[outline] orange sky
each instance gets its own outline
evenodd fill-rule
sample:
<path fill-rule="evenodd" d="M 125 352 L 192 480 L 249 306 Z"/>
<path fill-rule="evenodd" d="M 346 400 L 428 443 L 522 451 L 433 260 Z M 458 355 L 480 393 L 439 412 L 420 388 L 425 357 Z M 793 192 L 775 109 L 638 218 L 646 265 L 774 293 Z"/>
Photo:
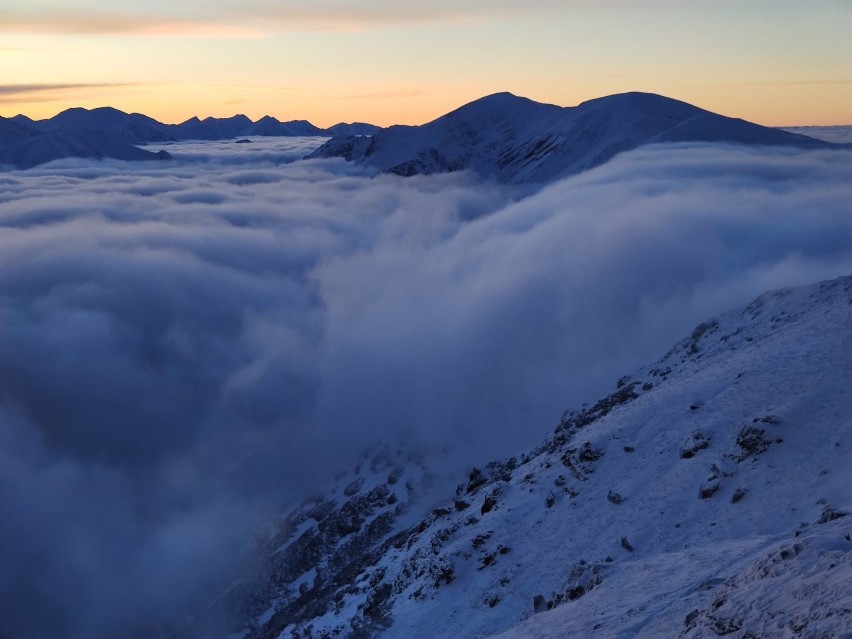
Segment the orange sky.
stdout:
<path fill-rule="evenodd" d="M 631 90 L 657 92 L 715 111 L 769 125 L 852 124 L 852 4 L 843 0 L 786 1 L 676 0 L 531 0 L 522 7 L 507 0 L 429 0 L 410 6 L 391 1 L 321 0 L 312 2 L 259 0 L 185 0 L 181 2 L 125 0 L 120 12 L 103 0 L 67 0 L 58 6 L 31 0 L 3 0 L 0 16 L 0 115 L 26 114 L 35 118 L 49 117 L 70 106 L 110 106 L 145 113 L 165 122 L 178 122 L 192 116 L 247 114 L 254 119 L 269 113 L 281 119 L 308 119 L 320 126 L 355 120 L 381 124 L 424 122 L 482 95 L 506 90 L 541 101 L 572 105 L 593 97 Z"/>

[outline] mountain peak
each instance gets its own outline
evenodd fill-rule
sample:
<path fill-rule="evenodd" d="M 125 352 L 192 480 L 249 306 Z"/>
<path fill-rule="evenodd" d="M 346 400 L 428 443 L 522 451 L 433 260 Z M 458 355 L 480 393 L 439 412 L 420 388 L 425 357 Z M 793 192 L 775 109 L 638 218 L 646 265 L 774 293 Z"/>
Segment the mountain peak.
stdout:
<path fill-rule="evenodd" d="M 500 182 L 541 184 L 595 167 L 609 160 L 616 154 L 645 144 L 690 141 L 823 147 L 832 145 L 799 135 L 717 115 L 681 101 L 652 93 L 630 92 L 589 100 L 575 107 L 563 107 L 538 102 L 506 92 L 485 96 L 421 126 L 395 126 L 374 133 L 372 143 L 354 145 L 340 139 L 332 139 L 308 157 L 341 157 L 370 166 L 378 171 L 406 176 L 472 169 L 483 176 Z"/>

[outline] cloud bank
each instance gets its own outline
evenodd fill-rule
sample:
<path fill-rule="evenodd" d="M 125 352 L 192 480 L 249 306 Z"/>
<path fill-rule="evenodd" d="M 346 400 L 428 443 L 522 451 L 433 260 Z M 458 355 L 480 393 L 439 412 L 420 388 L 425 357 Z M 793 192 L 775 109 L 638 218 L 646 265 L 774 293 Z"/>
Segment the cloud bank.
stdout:
<path fill-rule="evenodd" d="M 701 146 L 646 147 L 526 197 L 468 174 L 370 178 L 343 161 L 296 161 L 314 141 L 277 139 L 242 145 L 224 143 L 172 145 L 175 162 L 148 166 L 66 160 L 31 171 L 0 174 L 0 608 L 9 636 L 81 638 L 139 636 L 178 616 L 199 592 L 225 582 L 258 521 L 292 497 L 312 489 L 352 454 L 378 440 L 451 447 L 469 464 L 536 442 L 554 426 L 563 410 L 607 391 L 618 377 L 658 356 L 702 319 L 745 302 L 767 289 L 852 273 L 852 152 Z"/>

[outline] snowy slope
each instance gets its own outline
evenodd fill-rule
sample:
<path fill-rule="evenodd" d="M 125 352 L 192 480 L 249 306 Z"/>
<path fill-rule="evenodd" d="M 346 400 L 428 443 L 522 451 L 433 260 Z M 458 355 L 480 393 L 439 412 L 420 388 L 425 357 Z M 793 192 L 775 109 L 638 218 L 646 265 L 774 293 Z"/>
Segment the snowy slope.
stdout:
<path fill-rule="evenodd" d="M 37 121 L 20 114 L 12 118 L 0 118 L 0 147 L 24 139 L 21 132 L 30 132 L 26 137 L 31 137 L 38 133 L 50 132 L 65 133 L 107 134 L 134 145 L 185 140 L 223 140 L 244 136 L 284 136 L 288 137 L 307 136 L 330 136 L 341 133 L 354 134 L 372 133 L 380 129 L 373 125 L 361 123 L 336 125 L 329 129 L 322 129 L 305 120 L 280 121 L 270 116 L 265 116 L 254 122 L 243 114 L 225 118 L 208 117 L 202 120 L 197 117 L 193 117 L 179 124 L 164 124 L 146 115 L 135 113 L 129 114 L 111 107 L 103 107 L 94 109 L 76 108 L 68 109 L 51 118 Z"/>
<path fill-rule="evenodd" d="M 67 158 L 79 158 L 133 160 L 169 159 L 170 155 L 166 151 L 152 152 L 138 148 L 110 134 L 100 132 L 88 131 L 86 132 L 48 132 L 4 146 L 0 147 L 0 167 L 9 166 L 20 169 L 26 169 L 55 160 Z"/>
<path fill-rule="evenodd" d="M 192 139 L 223 140 L 243 135 L 254 125 L 246 115 L 239 114 L 228 118 L 220 118 L 208 117 L 203 120 L 194 117 L 178 125 L 170 125 L 169 127 L 175 139 L 185 140 Z"/>
<path fill-rule="evenodd" d="M 142 114 L 128 114 L 111 107 L 102 107 L 94 109 L 70 108 L 49 119 L 33 123 L 40 131 L 47 132 L 75 133 L 80 132 L 92 132 L 109 134 L 131 144 L 142 144 L 156 142 L 171 141 L 176 139 L 169 131 L 168 126 Z"/>
<path fill-rule="evenodd" d="M 454 492 L 404 531 L 394 518 L 380 536 L 365 533 L 378 510 L 364 510 L 363 523 L 317 541 L 315 529 L 328 528 L 368 486 L 358 485 L 349 502 L 340 497 L 353 477 L 342 478 L 327 511 L 298 510 L 270 545 L 273 554 L 297 552 L 297 569 L 268 560 L 264 595 L 250 597 L 253 612 L 231 627 L 232 636 L 251 639 L 382 636 L 395 639 L 485 637 L 501 633 L 504 639 L 543 637 L 710 637 L 840 637 L 852 631 L 852 517 L 843 517 L 852 507 L 852 276 L 812 286 L 765 293 L 746 308 L 703 323 L 658 362 L 620 380 L 613 393 L 591 406 L 564 415 L 553 436 L 534 450 L 470 471 Z M 398 484 L 383 481 L 381 471 L 368 480 L 374 491 L 399 493 Z M 189 628 L 179 637 L 209 636 Z"/>
<path fill-rule="evenodd" d="M 409 516 L 408 508 L 429 490 L 434 478 L 426 467 L 422 456 L 383 449 L 362 455 L 354 469 L 339 473 L 328 490 L 309 498 L 296 508 L 283 515 L 259 550 L 259 561 L 245 576 L 224 592 L 212 606 L 198 612 L 174 634 L 174 638 L 227 636 L 229 628 L 239 635 L 245 626 L 261 636 L 274 636 L 292 620 L 309 620 L 336 606 L 340 592 L 349 589 L 365 565 L 372 564 L 380 558 L 388 544 L 418 518 Z M 356 629 L 365 622 L 354 618 L 357 610 L 349 612 Z"/>
<path fill-rule="evenodd" d="M 509 183 L 543 183 L 600 165 L 619 152 L 652 143 L 697 141 L 820 147 L 827 143 L 791 133 L 717 115 L 680 101 L 649 93 L 625 93 L 587 101 L 573 108 L 539 103 L 507 93 L 498 93 L 475 101 L 422 126 L 393 126 L 374 133 L 371 137 L 337 136 L 308 157 L 341 157 L 371 166 L 377 170 L 406 176 L 471 169 L 485 176 Z"/>
<path fill-rule="evenodd" d="M 5 146 L 31 138 L 38 134 L 39 132 L 26 124 L 14 118 L 5 118 L 0 115 L 0 151 Z"/>
<path fill-rule="evenodd" d="M 366 123 L 359 122 L 349 123 L 342 122 L 332 126 L 325 130 L 325 134 L 332 136 L 349 136 L 372 135 L 381 130 L 381 127 Z"/>

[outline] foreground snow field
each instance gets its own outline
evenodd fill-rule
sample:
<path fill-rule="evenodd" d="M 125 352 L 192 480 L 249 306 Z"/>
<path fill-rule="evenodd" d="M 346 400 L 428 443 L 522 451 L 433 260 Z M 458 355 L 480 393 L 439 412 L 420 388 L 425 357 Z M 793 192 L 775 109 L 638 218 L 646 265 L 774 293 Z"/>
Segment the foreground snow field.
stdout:
<path fill-rule="evenodd" d="M 566 414 L 552 437 L 534 449 L 471 471 L 419 524 L 399 525 L 417 506 L 417 495 L 428 478 L 422 461 L 403 460 L 385 452 L 369 456 L 325 493 L 290 514 L 268 545 L 268 558 L 255 577 L 232 590 L 229 601 L 242 601 L 246 627 L 232 637 L 270 638 L 349 637 L 437 638 L 498 636 L 502 639 L 561 637 L 843 637 L 852 631 L 852 493 L 852 276 L 820 284 L 765 293 L 747 307 L 704 322 L 659 361 L 621 379 L 613 393 L 591 406 Z M 199 626 L 191 624 L 178 636 L 199 636 Z"/>

